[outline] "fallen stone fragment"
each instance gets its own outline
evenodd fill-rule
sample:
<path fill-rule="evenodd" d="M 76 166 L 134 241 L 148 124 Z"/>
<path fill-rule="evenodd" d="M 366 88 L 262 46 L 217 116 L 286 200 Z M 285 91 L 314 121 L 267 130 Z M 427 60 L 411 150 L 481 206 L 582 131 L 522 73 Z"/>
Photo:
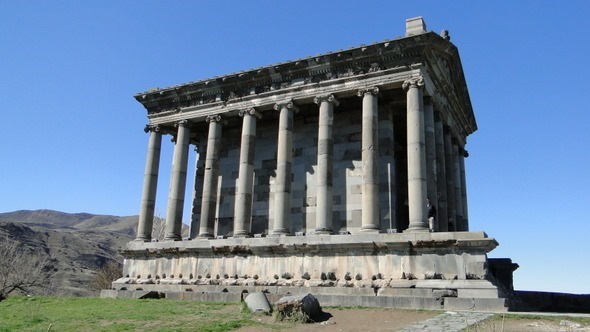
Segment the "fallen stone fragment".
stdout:
<path fill-rule="evenodd" d="M 245 299 L 245 302 L 249 310 L 254 313 L 263 313 L 267 314 L 271 313 L 272 309 L 265 294 L 262 292 L 250 293 Z"/>
<path fill-rule="evenodd" d="M 278 311 L 283 319 L 285 318 L 305 322 L 311 322 L 322 313 L 321 307 L 316 297 L 311 294 L 302 294 L 298 295 L 292 295 L 283 297 L 278 301 L 276 303 Z"/>

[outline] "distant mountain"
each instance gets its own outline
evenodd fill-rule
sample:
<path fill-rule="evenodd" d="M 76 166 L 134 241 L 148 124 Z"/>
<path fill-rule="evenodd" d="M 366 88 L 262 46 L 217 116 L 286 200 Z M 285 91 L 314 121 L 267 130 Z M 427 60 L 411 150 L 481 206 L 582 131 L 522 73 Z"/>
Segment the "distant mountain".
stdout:
<path fill-rule="evenodd" d="M 0 213 L 0 220 L 12 221 L 13 222 L 25 223 L 30 226 L 40 226 L 55 229 L 59 229 L 70 228 L 82 230 L 100 230 L 118 232 L 133 236 L 135 235 L 135 230 L 138 220 L 138 216 L 129 216 L 121 217 L 109 215 L 98 215 L 87 213 L 77 213 L 73 214 L 50 210 L 19 210 L 14 212 Z"/>
<path fill-rule="evenodd" d="M 50 256 L 55 273 L 53 280 L 59 294 L 71 296 L 84 296 L 96 294 L 89 288 L 94 276 L 94 271 L 101 267 L 107 262 L 114 260 L 122 262 L 119 250 L 135 237 L 135 228 L 139 216 L 132 216 L 122 217 L 84 213 L 71 214 L 49 210 L 43 210 L 27 211 L 23 210 L 8 213 L 0 213 L 0 236 L 7 236 L 34 250 L 45 253 Z"/>

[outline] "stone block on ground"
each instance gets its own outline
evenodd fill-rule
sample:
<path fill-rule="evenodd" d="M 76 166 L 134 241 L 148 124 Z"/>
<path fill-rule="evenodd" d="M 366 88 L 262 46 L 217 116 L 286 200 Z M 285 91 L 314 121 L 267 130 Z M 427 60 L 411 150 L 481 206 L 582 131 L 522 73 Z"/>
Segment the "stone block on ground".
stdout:
<path fill-rule="evenodd" d="M 263 292 L 257 292 L 249 294 L 245 299 L 245 302 L 249 310 L 254 313 L 263 313 L 267 314 L 271 313 L 272 309 L 268 300 L 266 296 Z"/>
<path fill-rule="evenodd" d="M 165 294 L 155 291 L 135 291 L 133 295 L 134 298 L 141 299 L 159 299 L 165 297 Z"/>
<path fill-rule="evenodd" d="M 278 301 L 276 302 L 277 310 L 283 318 L 290 318 L 307 322 L 312 321 L 322 314 L 322 309 L 316 297 L 311 294 L 301 294 L 297 295 L 291 295 L 283 297 Z"/>

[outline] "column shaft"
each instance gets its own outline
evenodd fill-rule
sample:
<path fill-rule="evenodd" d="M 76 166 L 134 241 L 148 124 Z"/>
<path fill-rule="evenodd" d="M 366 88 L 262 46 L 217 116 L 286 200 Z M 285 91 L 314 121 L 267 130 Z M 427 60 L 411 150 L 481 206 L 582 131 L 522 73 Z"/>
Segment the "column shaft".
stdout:
<path fill-rule="evenodd" d="M 456 221 L 455 223 L 458 231 L 464 231 L 463 222 L 462 218 L 463 218 L 462 196 L 461 179 L 461 173 L 459 157 L 459 153 L 460 148 L 455 141 L 453 144 L 453 156 L 454 180 L 455 204 L 455 216 Z"/>
<path fill-rule="evenodd" d="M 290 233 L 290 206 L 291 192 L 292 152 L 293 128 L 293 114 L 297 109 L 291 101 L 285 103 L 277 104 L 273 108 L 280 111 L 279 122 L 279 127 L 277 147 L 277 167 L 275 183 L 275 215 L 273 229 L 270 235 L 286 235 Z"/>
<path fill-rule="evenodd" d="M 362 160 L 362 224 L 361 231 L 366 232 L 378 232 L 380 223 L 379 204 L 379 167 L 378 126 L 378 104 L 377 95 L 379 91 L 377 87 L 369 89 L 359 90 L 358 95 L 363 97 L 362 106 L 362 140 L 361 144 Z"/>
<path fill-rule="evenodd" d="M 334 95 L 315 97 L 314 102 L 320 105 L 318 131 L 317 164 L 317 173 L 316 177 L 317 189 L 316 212 L 316 223 L 315 234 L 328 234 L 332 233 L 332 212 L 333 199 L 332 195 L 333 177 L 333 116 L 334 106 L 339 104 Z"/>
<path fill-rule="evenodd" d="M 378 135 L 379 147 L 379 176 L 380 182 L 379 199 L 380 219 L 381 217 L 380 229 L 397 229 L 396 207 L 397 193 L 395 157 L 395 146 L 394 129 L 393 114 L 391 106 L 379 105 Z"/>
<path fill-rule="evenodd" d="M 454 174 L 453 149 L 451 135 L 448 128 L 445 128 L 444 137 L 445 161 L 446 182 L 447 200 L 447 209 L 448 219 L 446 220 L 448 229 L 450 231 L 457 231 L 456 218 L 455 193 Z"/>
<path fill-rule="evenodd" d="M 166 230 L 165 240 L 181 240 L 183 209 L 186 186 L 187 169 L 188 159 L 190 131 L 188 120 L 182 120 L 177 125 L 178 129 L 177 133 L 176 142 L 174 149 L 172 171 L 170 183 L 169 195 L 167 211 Z"/>
<path fill-rule="evenodd" d="M 219 157 L 221 141 L 222 124 L 220 115 L 213 115 L 206 118 L 209 123 L 207 149 L 205 159 L 205 168 L 203 178 L 203 184 L 202 201 L 200 215 L 200 224 L 198 238 L 212 238 L 214 234 L 215 219 L 217 202 L 217 191 L 219 171 Z M 191 238 L 195 238 L 196 229 L 191 228 Z"/>
<path fill-rule="evenodd" d="M 437 179 L 436 143 L 435 132 L 434 110 L 431 97 L 425 98 L 424 111 L 425 133 L 426 164 L 427 188 L 427 195 L 432 205 L 437 209 L 439 208 L 438 200 Z M 439 231 L 436 222 L 438 216 L 435 216 L 432 231 Z"/>
<path fill-rule="evenodd" d="M 234 237 L 246 237 L 250 236 L 250 229 L 252 213 L 252 197 L 254 174 L 254 165 L 256 134 L 256 120 L 261 115 L 253 109 L 239 111 L 243 119 L 241 142 L 239 171 L 238 178 L 234 217 Z"/>
<path fill-rule="evenodd" d="M 137 236 L 136 240 L 148 242 L 151 241 L 156 197 L 159 168 L 161 147 L 161 134 L 158 127 L 152 128 L 146 127 L 146 131 L 150 132 L 149 142 L 148 147 L 142 194 L 141 205 L 140 209 Z"/>
<path fill-rule="evenodd" d="M 461 178 L 461 189 L 463 217 L 463 225 L 462 227 L 464 231 L 469 231 L 468 211 L 467 204 L 466 176 L 465 169 L 465 159 L 468 155 L 467 151 L 463 149 L 460 149 L 459 159 Z"/>
<path fill-rule="evenodd" d="M 408 163 L 408 194 L 409 216 L 409 224 L 408 231 L 428 231 L 428 224 L 426 210 L 427 187 L 424 124 L 423 94 L 422 87 L 424 84 L 422 76 L 410 79 L 403 83 L 403 87 L 407 92 L 407 141 Z"/>
<path fill-rule="evenodd" d="M 445 154 L 443 125 L 440 112 L 435 112 L 435 130 L 436 152 L 437 191 L 438 202 L 437 211 L 437 217 L 435 221 L 437 231 L 448 231 L 448 221 L 446 179 Z"/>

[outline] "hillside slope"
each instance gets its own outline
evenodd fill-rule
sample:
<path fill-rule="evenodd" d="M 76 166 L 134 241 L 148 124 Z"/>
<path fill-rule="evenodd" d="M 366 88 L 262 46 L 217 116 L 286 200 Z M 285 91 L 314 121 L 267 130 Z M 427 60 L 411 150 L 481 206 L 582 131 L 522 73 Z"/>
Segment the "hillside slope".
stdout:
<path fill-rule="evenodd" d="M 38 252 L 46 254 L 51 258 L 54 272 L 53 286 L 57 294 L 72 296 L 85 296 L 94 294 L 91 285 L 94 275 L 94 271 L 101 267 L 107 262 L 114 260 L 122 262 L 122 258 L 118 252 L 128 242 L 134 238 L 134 225 L 138 216 L 132 217 L 99 216 L 85 213 L 77 214 L 70 214 L 47 210 L 37 211 L 18 211 L 0 214 L 0 236 L 6 236 Z"/>
<path fill-rule="evenodd" d="M 24 223 L 56 229 L 71 228 L 85 230 L 100 230 L 120 232 L 133 236 L 135 233 L 135 229 L 138 220 L 138 216 L 127 216 L 123 217 L 108 215 L 98 215 L 87 213 L 68 213 L 51 210 L 19 210 L 14 212 L 0 213 L 0 220 Z"/>

